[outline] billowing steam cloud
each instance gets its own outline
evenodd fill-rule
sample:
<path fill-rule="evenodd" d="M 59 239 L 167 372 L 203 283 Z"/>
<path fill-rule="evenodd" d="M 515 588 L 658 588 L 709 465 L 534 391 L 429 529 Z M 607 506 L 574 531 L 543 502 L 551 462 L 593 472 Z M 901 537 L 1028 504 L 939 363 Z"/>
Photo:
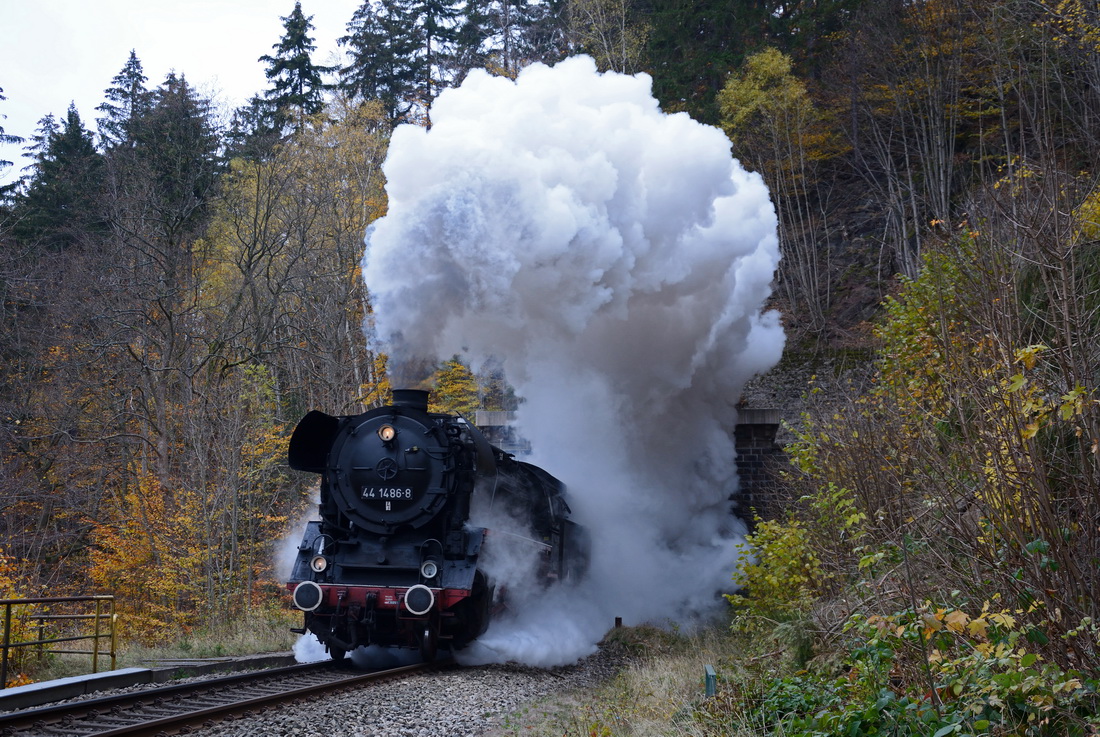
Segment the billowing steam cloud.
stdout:
<path fill-rule="evenodd" d="M 581 588 L 520 608 L 515 621 L 496 623 L 467 656 L 472 659 L 561 664 L 587 654 L 617 615 L 628 622 L 680 620 L 715 603 L 715 590 L 728 587 L 742 526 L 728 514 L 727 496 L 736 488 L 732 434 L 736 402 L 744 382 L 778 361 L 784 338 L 776 313 L 760 314 L 779 258 L 774 211 L 760 176 L 742 170 L 722 132 L 679 114 L 661 114 L 646 75 L 599 74 L 590 58 L 577 56 L 552 68 L 534 64 L 513 81 L 473 71 L 461 88 L 444 92 L 433 107 L 431 131 L 406 125 L 395 130 L 385 168 L 390 210 L 369 232 L 363 273 L 374 298 L 376 338 L 391 355 L 391 366 L 461 353 L 475 368 L 491 355 L 503 361 L 508 378 L 522 398 L 520 432 L 534 444 L 534 462 L 563 479 L 570 488 L 575 516 L 594 533 L 592 578 Z"/>

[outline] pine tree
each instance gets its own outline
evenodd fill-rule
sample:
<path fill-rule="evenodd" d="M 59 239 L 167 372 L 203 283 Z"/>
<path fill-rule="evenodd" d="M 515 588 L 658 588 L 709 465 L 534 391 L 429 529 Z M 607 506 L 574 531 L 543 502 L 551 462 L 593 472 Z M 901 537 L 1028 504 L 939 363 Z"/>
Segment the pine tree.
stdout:
<path fill-rule="evenodd" d="M 436 97 L 447 87 L 460 84 L 471 69 L 486 68 L 513 77 L 524 66 L 534 61 L 556 62 L 568 51 L 565 14 L 568 0 L 374 0 L 366 0 L 347 25 L 348 35 L 338 41 L 347 48 L 352 61 L 340 70 L 340 88 L 353 98 L 382 100 L 393 121 L 408 117 L 413 111 L 427 115 Z"/>
<path fill-rule="evenodd" d="M 84 127 L 75 105 L 70 105 L 63 127 L 58 125 L 52 115 L 42 119 L 34 145 L 29 147 L 35 158 L 30 179 L 25 191 L 16 197 L 14 234 L 24 242 L 33 242 L 52 247 L 64 248 L 78 242 L 85 236 L 102 230 L 104 225 L 100 203 L 100 183 L 102 178 L 103 158 L 95 149 L 92 133 Z"/>
<path fill-rule="evenodd" d="M 5 132 L 3 126 L 0 126 L 0 144 L 17 144 L 22 142 L 22 138 L 18 136 L 7 134 Z M 0 159 L 0 169 L 13 165 L 11 161 Z M 0 102 L 7 99 L 3 92 L 3 88 L 0 88 Z M 0 120 L 6 119 L 6 115 L 0 115 Z"/>
<path fill-rule="evenodd" d="M 403 0 L 366 0 L 357 10 L 347 25 L 348 34 L 338 40 L 339 45 L 347 47 L 352 61 L 340 70 L 340 88 L 352 98 L 381 101 L 391 121 L 401 120 L 409 114 L 415 103 L 417 81 L 422 75 L 423 61 L 416 56 L 419 45 L 413 9 Z"/>
<path fill-rule="evenodd" d="M 142 197 L 159 214 L 164 228 L 192 228 L 202 217 L 207 203 L 212 195 L 221 163 L 218 153 L 220 141 L 213 123 L 210 102 L 199 96 L 182 75 L 177 77 L 173 71 L 152 95 L 152 103 L 147 113 L 134 122 L 132 153 L 115 157 L 116 171 L 149 184 Z"/>
<path fill-rule="evenodd" d="M 461 75 L 456 68 L 456 61 L 461 55 L 457 47 L 459 28 L 463 18 L 462 11 L 456 0 L 412 0 L 411 9 L 418 22 L 419 55 L 423 61 L 421 68 L 421 77 L 417 85 L 421 102 L 425 109 L 429 111 L 435 98 Z"/>
<path fill-rule="evenodd" d="M 510 77 L 515 77 L 519 70 L 533 62 L 555 63 L 568 54 L 567 0 L 549 0 L 544 3 L 525 0 L 472 0 L 467 3 L 466 23 L 458 42 L 458 53 L 468 53 L 470 31 L 466 26 L 474 25 L 481 18 L 481 49 L 487 61 L 471 66 L 487 66 Z M 482 6 L 479 13 L 470 12 L 474 6 Z"/>
<path fill-rule="evenodd" d="M 525 54 L 527 60 L 553 64 L 574 53 L 569 40 L 568 26 L 569 6 L 568 0 L 545 0 L 545 2 L 528 3 L 526 24 L 523 29 L 521 53 Z"/>
<path fill-rule="evenodd" d="M 226 136 L 226 159 L 231 160 L 240 158 L 251 161 L 265 160 L 271 153 L 273 148 L 281 139 L 281 125 L 277 125 L 276 118 L 267 101 L 259 95 L 252 97 L 247 104 L 234 110 Z"/>
<path fill-rule="evenodd" d="M 548 2 L 533 2 L 529 0 L 466 0 L 462 12 L 461 22 L 456 26 L 451 54 L 450 84 L 460 84 L 471 69 L 485 68 L 512 78 L 525 66 L 536 61 L 552 63 L 562 59 L 566 27 L 562 12 L 566 4 L 565 0 L 552 0 Z"/>
<path fill-rule="evenodd" d="M 31 173 L 27 176 L 32 177 L 41 170 L 41 166 L 48 156 L 48 151 L 51 141 L 60 133 L 60 126 L 54 113 L 49 113 L 38 120 L 35 132 L 31 137 L 29 143 L 23 147 L 23 157 L 31 159 L 31 163 L 23 167 L 22 171 Z"/>
<path fill-rule="evenodd" d="M 366 0 L 348 24 L 348 35 L 338 41 L 347 48 L 352 61 L 340 71 L 340 88 L 353 98 L 382 100 L 393 121 L 408 117 L 412 112 L 428 113 L 436 97 L 447 87 L 460 84 L 471 69 L 485 68 L 514 77 L 522 67 L 534 61 L 557 62 L 568 52 L 566 11 L 568 0 L 463 0 Z"/>
<path fill-rule="evenodd" d="M 104 95 L 107 100 L 95 109 L 105 114 L 97 122 L 100 138 L 105 148 L 121 145 L 132 142 L 132 129 L 135 121 L 143 116 L 148 110 L 151 103 L 151 94 L 145 86 L 147 79 L 135 50 L 131 50 L 129 58 L 123 68 L 112 80 L 112 86 L 105 90 Z"/>
<path fill-rule="evenodd" d="M 273 87 L 264 93 L 264 98 L 272 113 L 275 128 L 280 128 L 288 122 L 296 130 L 301 130 L 307 118 L 321 111 L 324 106 L 323 92 L 327 87 L 321 75 L 331 72 L 331 68 L 313 64 L 310 53 L 317 49 L 309 33 L 313 29 L 311 16 L 307 18 L 302 12 L 301 3 L 297 2 L 290 16 L 282 17 L 285 32 L 280 42 L 271 47 L 277 52 L 273 55 L 264 55 L 258 60 L 267 63 L 266 76 Z"/>
<path fill-rule="evenodd" d="M 455 85 L 459 85 L 471 69 L 496 66 L 502 71 L 510 68 L 502 61 L 495 58 L 495 41 L 497 40 L 500 17 L 498 11 L 511 5 L 507 0 L 465 0 L 461 22 L 456 25 L 454 49 L 452 56 L 452 78 Z M 500 40 L 506 43 L 509 37 L 504 35 Z"/>
<path fill-rule="evenodd" d="M 348 26 L 349 34 L 338 41 L 348 47 L 352 62 L 341 70 L 341 88 L 351 96 L 381 100 L 394 120 L 404 118 L 415 109 L 427 114 L 434 100 L 442 90 L 464 76 L 458 44 L 464 16 L 457 0 L 367 0 L 356 12 Z M 481 34 L 477 31 L 466 35 L 475 50 L 480 42 Z"/>

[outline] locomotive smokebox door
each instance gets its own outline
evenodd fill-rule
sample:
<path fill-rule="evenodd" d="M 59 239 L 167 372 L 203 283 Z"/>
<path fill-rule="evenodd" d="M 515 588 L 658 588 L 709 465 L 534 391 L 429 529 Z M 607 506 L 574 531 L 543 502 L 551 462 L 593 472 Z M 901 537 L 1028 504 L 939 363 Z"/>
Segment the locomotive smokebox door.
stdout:
<path fill-rule="evenodd" d="M 433 522 L 448 500 L 448 492 L 455 484 L 451 445 L 446 434 L 431 415 L 409 407 L 401 407 L 399 412 L 365 414 L 351 419 L 342 426 L 333 442 L 329 458 L 329 489 L 348 518 L 364 529 L 383 535 L 395 533 L 404 528 L 418 529 Z"/>

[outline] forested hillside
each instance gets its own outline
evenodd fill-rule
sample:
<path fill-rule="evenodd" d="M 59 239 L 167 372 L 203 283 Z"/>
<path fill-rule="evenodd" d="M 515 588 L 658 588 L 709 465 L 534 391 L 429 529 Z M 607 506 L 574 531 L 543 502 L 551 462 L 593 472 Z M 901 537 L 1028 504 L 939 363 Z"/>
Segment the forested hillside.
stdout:
<path fill-rule="evenodd" d="M 308 489 L 283 466 L 289 426 L 308 408 L 356 412 L 386 397 L 385 357 L 372 352 L 361 328 L 371 318 L 370 289 L 359 273 L 364 230 L 387 209 L 381 164 L 396 124 L 430 125 L 433 100 L 475 68 L 511 77 L 530 64 L 587 52 L 603 70 L 649 73 L 662 107 L 724 128 L 744 165 L 763 174 L 778 210 L 783 257 L 774 292 L 794 349 L 807 352 L 843 347 L 878 352 L 878 380 L 840 412 L 816 413 L 810 396 L 790 478 L 805 507 L 755 541 L 791 552 L 797 568 L 745 580 L 763 617 L 797 617 L 835 633 L 842 615 L 814 607 L 862 587 L 863 609 L 886 615 L 954 590 L 971 623 L 983 608 L 1029 612 L 1043 656 L 1065 667 L 1096 666 L 1096 636 L 1063 638 L 1093 624 L 1100 576 L 1100 422 L 1096 396 L 1100 218 L 1100 12 L 1087 0 L 824 0 L 795 2 L 603 0 L 377 0 L 348 18 L 344 65 L 332 69 L 313 62 L 312 27 L 297 5 L 283 18 L 285 33 L 260 60 L 271 83 L 240 110 L 218 111 L 179 73 L 150 82 L 133 52 L 94 111 L 46 111 L 26 150 L 26 176 L 5 192 L 0 218 L 0 505 L 0 586 L 5 594 L 106 591 L 119 596 L 136 634 L 153 641 L 195 624 L 223 621 L 274 600 L 273 543 L 308 502 Z M 455 360 L 436 373 L 454 407 L 501 409 L 511 400 L 492 367 L 464 367 Z"/>

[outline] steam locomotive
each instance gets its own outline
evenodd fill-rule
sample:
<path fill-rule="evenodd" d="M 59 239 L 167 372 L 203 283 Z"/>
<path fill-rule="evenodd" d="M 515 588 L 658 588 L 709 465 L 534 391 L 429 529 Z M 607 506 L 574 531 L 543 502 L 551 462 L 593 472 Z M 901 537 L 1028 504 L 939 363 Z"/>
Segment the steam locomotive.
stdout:
<path fill-rule="evenodd" d="M 393 404 L 353 416 L 334 417 L 314 410 L 301 419 L 291 437 L 288 455 L 291 468 L 321 474 L 319 520 L 308 522 L 287 587 L 297 608 L 304 612 L 304 627 L 322 641 L 335 661 L 357 647 L 373 644 L 390 647 L 418 648 L 425 660 L 432 660 L 440 646 L 460 649 L 483 633 L 493 615 L 506 605 L 506 583 L 493 573 L 492 557 L 530 557 L 529 574 L 542 585 L 579 578 L 587 565 L 588 539 L 584 528 L 571 521 L 564 485 L 544 470 L 522 461 L 490 444 L 479 429 L 459 416 L 428 412 L 428 391 L 394 390 Z M 470 525 L 471 513 L 478 519 L 501 520 L 490 529 Z"/>

